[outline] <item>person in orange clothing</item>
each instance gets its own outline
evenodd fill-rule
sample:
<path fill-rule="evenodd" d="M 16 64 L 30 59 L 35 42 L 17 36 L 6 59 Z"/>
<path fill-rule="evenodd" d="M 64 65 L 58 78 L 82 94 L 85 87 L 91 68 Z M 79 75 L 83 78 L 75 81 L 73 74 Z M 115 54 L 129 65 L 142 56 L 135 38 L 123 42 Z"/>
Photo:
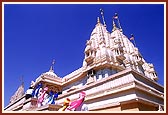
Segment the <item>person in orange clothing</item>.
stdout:
<path fill-rule="evenodd" d="M 64 101 L 63 107 L 58 110 L 59 111 L 65 111 L 68 106 L 69 106 L 70 100 L 69 98 L 66 98 Z"/>

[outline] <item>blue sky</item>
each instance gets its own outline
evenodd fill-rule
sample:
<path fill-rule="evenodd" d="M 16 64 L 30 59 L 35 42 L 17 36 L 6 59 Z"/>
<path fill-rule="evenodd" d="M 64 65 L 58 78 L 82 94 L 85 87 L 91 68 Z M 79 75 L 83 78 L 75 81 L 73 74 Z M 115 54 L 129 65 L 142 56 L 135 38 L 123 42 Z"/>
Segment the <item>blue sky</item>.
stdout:
<path fill-rule="evenodd" d="M 157 72 L 159 78 L 158 83 L 164 86 L 164 6 L 160 4 L 114 4 L 116 5 L 110 4 L 53 4 L 33 4 L 6 4 L 4 7 L 4 77 L 4 105 L 6 106 L 9 102 L 10 98 L 15 92 L 20 85 L 20 77 L 23 76 L 25 88 L 25 92 L 29 86 L 31 81 L 36 79 L 40 74 L 48 71 L 54 58 L 56 61 L 54 68 L 55 72 L 58 76 L 62 77 L 68 74 L 81 67 L 84 57 L 84 52 L 86 40 L 89 40 L 91 32 L 94 28 L 97 21 L 97 16 L 101 17 L 99 8 L 103 8 L 104 12 L 105 19 L 108 31 L 111 32 L 112 28 L 112 17 L 116 11 L 118 13 L 123 32 L 128 38 L 133 34 L 134 34 L 136 45 L 141 53 L 144 59 L 149 63 L 153 63 Z"/>

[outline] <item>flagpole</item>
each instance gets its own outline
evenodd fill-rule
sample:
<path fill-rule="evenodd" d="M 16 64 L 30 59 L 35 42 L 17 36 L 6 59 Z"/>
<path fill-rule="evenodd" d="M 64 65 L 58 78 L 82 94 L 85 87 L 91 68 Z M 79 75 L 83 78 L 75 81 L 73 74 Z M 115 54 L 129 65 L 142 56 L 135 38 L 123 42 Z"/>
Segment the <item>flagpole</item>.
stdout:
<path fill-rule="evenodd" d="M 104 13 L 102 8 L 100 8 L 100 13 L 101 13 L 104 25 L 105 27 L 106 25 L 104 17 Z"/>

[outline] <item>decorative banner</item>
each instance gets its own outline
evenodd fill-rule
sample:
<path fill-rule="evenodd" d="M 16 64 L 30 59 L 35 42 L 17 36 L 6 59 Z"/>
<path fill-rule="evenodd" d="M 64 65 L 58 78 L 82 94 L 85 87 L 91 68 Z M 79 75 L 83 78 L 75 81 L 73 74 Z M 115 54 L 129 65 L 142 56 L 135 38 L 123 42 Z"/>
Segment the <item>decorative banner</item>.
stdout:
<path fill-rule="evenodd" d="M 39 108 L 41 106 L 44 99 L 44 94 L 45 96 L 47 89 L 48 91 L 48 87 L 45 87 L 42 91 L 42 93 L 41 91 L 39 97 L 38 95 L 38 99 L 37 102 Z"/>
<path fill-rule="evenodd" d="M 42 83 L 39 83 L 35 88 L 32 94 L 32 97 L 37 98 L 38 98 L 38 93 L 39 95 L 40 88 L 42 88 Z"/>

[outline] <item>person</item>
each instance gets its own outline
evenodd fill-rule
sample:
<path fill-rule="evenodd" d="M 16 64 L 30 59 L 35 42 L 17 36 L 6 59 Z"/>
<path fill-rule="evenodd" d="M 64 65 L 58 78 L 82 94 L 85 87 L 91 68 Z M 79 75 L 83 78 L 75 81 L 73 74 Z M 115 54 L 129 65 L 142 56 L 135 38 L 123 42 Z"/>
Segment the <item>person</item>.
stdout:
<path fill-rule="evenodd" d="M 69 106 L 70 100 L 69 98 L 66 98 L 64 101 L 63 107 L 58 110 L 59 111 L 65 111 L 68 106 Z"/>

